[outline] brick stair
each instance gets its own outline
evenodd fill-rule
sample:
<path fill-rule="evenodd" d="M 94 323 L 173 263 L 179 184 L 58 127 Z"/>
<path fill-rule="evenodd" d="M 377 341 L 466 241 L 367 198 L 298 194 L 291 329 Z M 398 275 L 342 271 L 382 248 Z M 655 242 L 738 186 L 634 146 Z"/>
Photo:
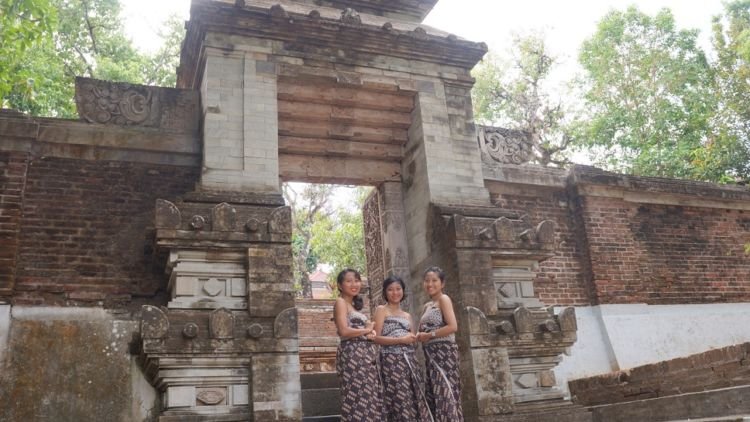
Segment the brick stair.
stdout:
<path fill-rule="evenodd" d="M 302 400 L 303 422 L 337 422 L 341 420 L 338 415 L 340 396 L 338 381 L 335 373 L 303 373 L 301 376 Z"/>
<path fill-rule="evenodd" d="M 591 407 L 594 422 L 673 422 L 688 421 L 692 422 L 701 421 L 741 421 L 749 416 L 736 416 L 740 415 L 750 415 L 750 386 L 740 386 L 671 396 Z"/>

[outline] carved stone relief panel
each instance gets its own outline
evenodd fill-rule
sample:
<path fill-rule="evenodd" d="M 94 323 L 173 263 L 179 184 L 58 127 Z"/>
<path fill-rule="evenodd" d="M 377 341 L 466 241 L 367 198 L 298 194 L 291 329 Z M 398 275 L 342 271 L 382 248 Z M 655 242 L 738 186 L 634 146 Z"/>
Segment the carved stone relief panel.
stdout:
<path fill-rule="evenodd" d="M 483 160 L 490 164 L 512 164 L 517 165 L 529 162 L 532 158 L 532 147 L 525 133 L 521 131 L 502 128 L 483 126 L 477 126 L 477 137 Z"/>
<path fill-rule="evenodd" d="M 172 299 L 168 304 L 168 308 L 187 309 L 215 309 L 223 307 L 230 309 L 241 310 L 247 309 L 247 280 L 243 254 L 234 253 L 214 254 L 209 259 L 206 254 L 188 251 L 178 251 L 172 253 L 169 265 L 171 272 L 169 286 Z"/>
<path fill-rule="evenodd" d="M 531 307 L 536 307 L 543 305 L 535 296 L 533 282 L 535 275 L 531 268 L 526 266 L 514 266 L 500 267 L 496 262 L 493 266 L 492 277 L 496 292 L 498 308 L 514 308 L 520 305 Z"/>
<path fill-rule="evenodd" d="M 534 356 L 536 357 L 510 358 L 510 365 L 514 402 L 519 403 L 555 399 L 561 399 L 564 393 L 557 387 L 553 369 L 562 359 L 558 356 Z"/>
<path fill-rule="evenodd" d="M 379 195 L 376 189 L 363 205 L 363 214 L 365 238 L 365 252 L 368 278 L 370 286 L 370 302 L 373 308 L 382 302 L 380 298 L 382 287 L 381 282 L 385 275 L 385 259 L 383 245 L 383 235 L 381 225 Z"/>
<path fill-rule="evenodd" d="M 198 110 L 198 93 L 194 91 L 106 81 L 79 77 L 76 81 L 76 103 L 78 112 L 81 119 L 90 123 L 148 127 L 155 128 L 170 132 L 191 133 L 196 132 L 199 119 Z"/>

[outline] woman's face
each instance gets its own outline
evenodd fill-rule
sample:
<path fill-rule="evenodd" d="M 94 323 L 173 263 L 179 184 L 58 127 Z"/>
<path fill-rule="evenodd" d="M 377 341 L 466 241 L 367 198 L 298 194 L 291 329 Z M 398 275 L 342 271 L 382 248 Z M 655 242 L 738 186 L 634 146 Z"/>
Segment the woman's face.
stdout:
<path fill-rule="evenodd" d="M 427 296 L 433 297 L 442 293 L 443 283 L 440 279 L 437 273 L 433 272 L 429 272 L 424 275 L 423 285 L 424 291 L 429 295 Z"/>
<path fill-rule="evenodd" d="M 360 293 L 362 281 L 356 277 L 354 272 L 347 272 L 344 277 L 343 281 L 340 285 L 341 291 L 343 295 L 349 297 L 353 297 Z"/>
<path fill-rule="evenodd" d="M 392 282 L 386 289 L 386 297 L 389 304 L 400 304 L 404 296 L 403 287 L 397 282 Z"/>

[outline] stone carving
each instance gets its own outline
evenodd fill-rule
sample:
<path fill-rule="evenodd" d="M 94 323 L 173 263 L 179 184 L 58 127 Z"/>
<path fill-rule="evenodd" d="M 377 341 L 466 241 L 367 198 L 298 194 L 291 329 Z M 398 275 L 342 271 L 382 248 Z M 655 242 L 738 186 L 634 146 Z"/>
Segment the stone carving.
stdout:
<path fill-rule="evenodd" d="M 220 308 L 211 312 L 209 319 L 209 325 L 210 337 L 214 339 L 229 339 L 233 338 L 234 318 L 231 312 L 224 308 Z"/>
<path fill-rule="evenodd" d="M 381 195 L 376 191 L 367 199 L 363 206 L 364 235 L 367 270 L 369 278 L 373 280 L 383 280 L 386 270 L 383 243 L 383 232 L 381 226 L 379 197 Z M 373 283 L 372 298 L 377 298 L 380 294 L 378 283 Z"/>
<path fill-rule="evenodd" d="M 513 224 L 511 220 L 505 217 L 501 217 L 496 220 L 493 223 L 497 240 L 500 241 L 508 241 L 514 239 L 514 231 Z"/>
<path fill-rule="evenodd" d="M 490 332 L 489 327 L 489 323 L 484 313 L 479 309 L 475 307 L 471 306 L 467 306 L 465 310 L 468 316 L 469 323 L 470 327 L 470 332 L 473 334 L 484 334 Z"/>
<path fill-rule="evenodd" d="M 456 231 L 456 235 L 457 239 L 466 240 L 474 240 L 475 235 L 472 227 L 467 218 L 459 214 L 455 214 L 452 218 Z"/>
<path fill-rule="evenodd" d="M 206 222 L 205 218 L 203 216 L 199 215 L 194 215 L 191 219 L 190 227 L 195 230 L 199 231 L 205 228 Z"/>
<path fill-rule="evenodd" d="M 182 333 L 185 338 L 192 339 L 197 337 L 199 330 L 197 324 L 193 323 L 187 323 L 183 328 Z"/>
<path fill-rule="evenodd" d="M 503 320 L 498 323 L 497 327 L 496 327 L 499 334 L 510 335 L 512 335 L 516 333 L 515 329 L 513 325 L 510 321 L 506 320 Z"/>
<path fill-rule="evenodd" d="M 411 33 L 414 37 L 420 40 L 425 40 L 429 39 L 429 37 L 425 29 L 421 27 L 416 27 Z"/>
<path fill-rule="evenodd" d="M 549 245 L 554 242 L 554 238 L 555 222 L 548 220 L 544 220 L 536 227 L 537 241 L 544 245 Z"/>
<path fill-rule="evenodd" d="M 551 319 L 547 319 L 540 324 L 540 327 L 543 332 L 554 332 L 558 331 L 558 327 L 555 321 Z"/>
<path fill-rule="evenodd" d="M 264 331 L 262 326 L 259 324 L 253 324 L 248 327 L 247 331 L 248 337 L 256 339 L 261 337 Z"/>
<path fill-rule="evenodd" d="M 169 328 L 169 320 L 163 311 L 157 307 L 149 305 L 144 305 L 142 308 L 141 325 L 141 336 L 145 339 L 160 339 L 165 337 Z"/>
<path fill-rule="evenodd" d="M 214 231 L 233 231 L 235 228 L 237 212 L 236 209 L 227 203 L 221 203 L 212 208 L 212 227 Z"/>
<path fill-rule="evenodd" d="M 541 387 L 554 387 L 556 384 L 556 379 L 554 371 L 548 370 L 546 371 L 541 371 L 539 374 L 539 383 Z"/>
<path fill-rule="evenodd" d="M 406 253 L 403 248 L 399 247 L 396 250 L 394 262 L 394 266 L 397 267 L 408 267 L 408 261 L 406 257 Z"/>
<path fill-rule="evenodd" d="M 260 230 L 262 222 L 254 218 L 249 218 L 245 224 L 245 229 L 246 231 L 252 233 L 257 232 Z"/>
<path fill-rule="evenodd" d="M 78 86 L 78 91 L 76 96 L 79 113 L 83 119 L 92 123 L 112 123 L 120 125 L 141 125 L 149 120 L 154 121 L 158 119 L 158 96 L 153 95 L 153 89 L 144 86 L 93 80 L 87 80 Z"/>
<path fill-rule="evenodd" d="M 221 403 L 226 399 L 226 395 L 223 391 L 211 389 L 212 390 L 205 390 L 201 391 L 196 394 L 196 399 L 200 402 L 206 405 L 217 405 Z"/>
<path fill-rule="evenodd" d="M 292 228 L 291 225 L 291 208 L 287 206 L 283 206 L 275 209 L 271 214 L 268 224 L 268 228 L 270 233 L 275 234 L 284 234 L 291 233 Z"/>
<path fill-rule="evenodd" d="M 538 384 L 538 379 L 536 375 L 531 373 L 522 374 L 515 379 L 515 383 L 519 386 L 523 388 L 535 388 Z"/>
<path fill-rule="evenodd" d="M 203 285 L 203 291 L 209 296 L 215 297 L 221 293 L 224 289 L 226 285 L 226 280 L 221 280 L 213 278 L 207 280 Z"/>
<path fill-rule="evenodd" d="M 361 18 L 358 12 L 351 8 L 346 8 L 341 15 L 341 21 L 347 24 L 358 25 L 362 23 Z"/>
<path fill-rule="evenodd" d="M 533 333 L 533 318 L 530 311 L 524 307 L 517 307 L 513 313 L 517 330 L 520 333 Z"/>
<path fill-rule="evenodd" d="M 270 9 L 271 16 L 278 18 L 288 19 L 289 18 L 289 14 L 288 13 L 280 4 L 275 4 L 277 5 L 273 5 Z"/>
<path fill-rule="evenodd" d="M 277 338 L 298 338 L 297 321 L 297 312 L 296 308 L 289 308 L 280 312 L 276 317 L 274 323 L 274 336 Z"/>
<path fill-rule="evenodd" d="M 577 324 L 575 312 L 575 308 L 571 307 L 567 307 L 560 312 L 558 316 L 558 320 L 560 327 L 561 331 L 566 332 L 577 332 Z"/>
<path fill-rule="evenodd" d="M 174 229 L 179 229 L 181 222 L 181 213 L 177 207 L 172 202 L 161 199 L 156 199 L 155 220 L 155 228 Z"/>
<path fill-rule="evenodd" d="M 75 97 L 78 114 L 81 119 L 90 123 L 129 126 L 138 126 L 158 128 L 170 132 L 195 133 L 199 123 L 198 91 L 148 86 L 114 82 L 78 77 L 76 81 L 76 93 Z"/>
<path fill-rule="evenodd" d="M 521 131 L 492 127 L 478 126 L 478 141 L 483 157 L 489 158 L 489 161 L 505 164 L 510 164 L 519 165 L 529 162 L 532 158 L 532 149 L 526 135 Z"/>

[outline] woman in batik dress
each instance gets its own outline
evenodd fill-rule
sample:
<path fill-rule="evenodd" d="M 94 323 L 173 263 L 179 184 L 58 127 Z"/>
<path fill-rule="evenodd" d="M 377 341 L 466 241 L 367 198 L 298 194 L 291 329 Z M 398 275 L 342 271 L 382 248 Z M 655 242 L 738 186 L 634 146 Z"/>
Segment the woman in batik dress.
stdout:
<path fill-rule="evenodd" d="M 375 336 L 374 325 L 361 311 L 363 307 L 363 301 L 359 295 L 362 285 L 360 274 L 353 269 L 347 269 L 338 274 L 337 281 L 340 296 L 336 301 L 334 307 L 334 320 L 341 341 L 337 351 L 336 366 L 341 390 L 341 422 L 380 422 L 384 421 L 383 412 L 382 391 L 377 363 L 378 355 L 378 347 L 372 341 Z"/>
<path fill-rule="evenodd" d="M 410 314 L 401 309 L 401 303 L 405 298 L 405 285 L 402 279 L 395 277 L 389 277 L 383 282 L 382 295 L 386 304 L 378 307 L 375 313 L 375 329 L 376 333 L 375 342 L 381 345 L 380 354 L 380 363 L 384 394 L 385 416 L 384 422 L 433 422 L 427 405 L 418 364 L 415 357 L 416 338 Z"/>
<path fill-rule="evenodd" d="M 460 422 L 464 421 L 461 405 L 459 361 L 458 349 L 455 340 L 455 333 L 458 327 L 451 299 L 442 291 L 445 286 L 445 273 L 437 267 L 430 267 L 423 274 L 423 288 L 432 301 L 424 305 L 417 340 L 423 344 L 426 370 L 426 397 L 435 422 Z"/>

